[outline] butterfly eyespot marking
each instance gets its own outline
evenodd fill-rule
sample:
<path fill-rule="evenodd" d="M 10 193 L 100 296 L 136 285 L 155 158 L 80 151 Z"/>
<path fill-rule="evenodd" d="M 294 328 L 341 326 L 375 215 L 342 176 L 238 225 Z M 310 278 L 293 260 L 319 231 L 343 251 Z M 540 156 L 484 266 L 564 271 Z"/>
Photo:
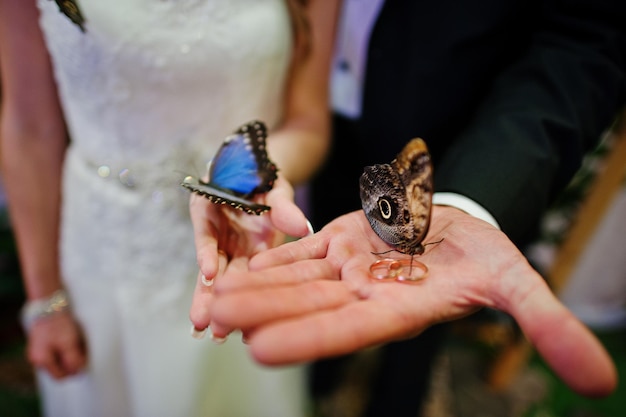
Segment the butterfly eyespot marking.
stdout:
<path fill-rule="evenodd" d="M 382 217 L 386 220 L 390 219 L 392 214 L 392 208 L 390 203 L 387 199 L 383 198 L 380 198 L 378 202 L 379 209 Z"/>

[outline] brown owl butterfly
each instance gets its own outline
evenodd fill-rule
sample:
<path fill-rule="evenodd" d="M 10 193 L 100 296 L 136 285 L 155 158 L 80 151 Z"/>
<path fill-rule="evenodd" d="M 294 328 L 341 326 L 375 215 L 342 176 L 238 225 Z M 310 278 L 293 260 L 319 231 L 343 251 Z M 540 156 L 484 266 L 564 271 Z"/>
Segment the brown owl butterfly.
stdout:
<path fill-rule="evenodd" d="M 412 256 L 422 254 L 424 250 L 423 240 L 429 230 L 432 201 L 433 187 L 433 169 L 430 156 L 425 143 L 422 139 L 417 138 L 410 141 L 390 164 L 380 164 L 366 167 L 360 178 L 360 195 L 364 212 L 372 228 L 379 237 L 398 251 Z"/>

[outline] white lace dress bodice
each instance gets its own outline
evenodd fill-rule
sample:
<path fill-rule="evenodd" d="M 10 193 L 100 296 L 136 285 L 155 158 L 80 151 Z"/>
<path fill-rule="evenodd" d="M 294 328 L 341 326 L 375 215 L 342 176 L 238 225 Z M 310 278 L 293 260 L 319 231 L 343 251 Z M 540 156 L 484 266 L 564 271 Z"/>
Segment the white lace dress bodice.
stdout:
<path fill-rule="evenodd" d="M 61 261 L 63 276 L 73 301 L 74 310 L 87 335 L 90 360 L 87 373 L 60 385 L 41 376 L 45 407 L 49 415 L 132 416 L 293 416 L 301 413 L 303 384 L 300 369 L 266 370 L 253 364 L 240 341 L 231 340 L 223 347 L 189 337 L 188 311 L 197 273 L 193 236 L 188 214 L 188 193 L 178 185 L 185 174 L 200 175 L 224 137 L 243 123 L 256 118 L 272 126 L 280 121 L 292 41 L 290 20 L 284 0 L 81 0 L 77 3 L 86 21 L 84 33 L 64 15 L 53 1 L 39 0 L 41 24 L 52 60 L 61 101 L 71 139 L 65 160 L 62 196 Z"/>

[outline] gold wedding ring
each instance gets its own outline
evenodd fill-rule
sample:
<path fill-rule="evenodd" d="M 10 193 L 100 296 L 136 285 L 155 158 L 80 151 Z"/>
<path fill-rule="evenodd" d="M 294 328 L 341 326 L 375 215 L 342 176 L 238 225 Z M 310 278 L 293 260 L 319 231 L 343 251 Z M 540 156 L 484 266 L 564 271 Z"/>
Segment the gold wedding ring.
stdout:
<path fill-rule="evenodd" d="M 387 258 L 378 260 L 370 265 L 370 273 L 375 280 L 385 281 L 416 282 L 425 278 L 428 273 L 428 268 L 425 264 L 413 259 L 394 259 Z"/>

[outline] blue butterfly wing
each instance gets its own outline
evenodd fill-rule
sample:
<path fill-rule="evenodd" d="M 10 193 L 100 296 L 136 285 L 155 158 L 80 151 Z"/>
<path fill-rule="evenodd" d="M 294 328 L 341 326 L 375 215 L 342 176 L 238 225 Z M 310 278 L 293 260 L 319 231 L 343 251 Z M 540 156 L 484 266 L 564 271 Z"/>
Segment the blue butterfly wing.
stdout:
<path fill-rule="evenodd" d="M 235 133 L 244 135 L 245 137 L 249 137 L 252 146 L 251 150 L 255 157 L 257 165 L 256 170 L 256 174 L 260 180 L 258 186 L 250 193 L 258 194 L 267 192 L 273 188 L 274 183 L 277 178 L 277 167 L 268 157 L 266 145 L 267 129 L 264 123 L 259 121 L 253 121 L 240 127 Z"/>
<path fill-rule="evenodd" d="M 274 163 L 268 158 L 266 146 L 267 129 L 261 121 L 252 121 L 242 126 L 226 139 L 219 149 L 211 164 L 208 184 L 193 178 L 186 178 L 182 186 L 207 198 L 214 203 L 227 204 L 251 214 L 259 214 L 270 209 L 270 207 L 252 202 L 248 198 L 271 190 L 277 177 L 277 169 Z"/>
<path fill-rule="evenodd" d="M 247 195 L 252 193 L 260 184 L 262 179 L 258 174 L 259 165 L 253 152 L 251 143 L 244 135 L 240 135 L 231 136 L 222 144 L 211 164 L 211 170 L 209 176 L 210 184 L 223 189 L 230 190 L 241 195 Z"/>

